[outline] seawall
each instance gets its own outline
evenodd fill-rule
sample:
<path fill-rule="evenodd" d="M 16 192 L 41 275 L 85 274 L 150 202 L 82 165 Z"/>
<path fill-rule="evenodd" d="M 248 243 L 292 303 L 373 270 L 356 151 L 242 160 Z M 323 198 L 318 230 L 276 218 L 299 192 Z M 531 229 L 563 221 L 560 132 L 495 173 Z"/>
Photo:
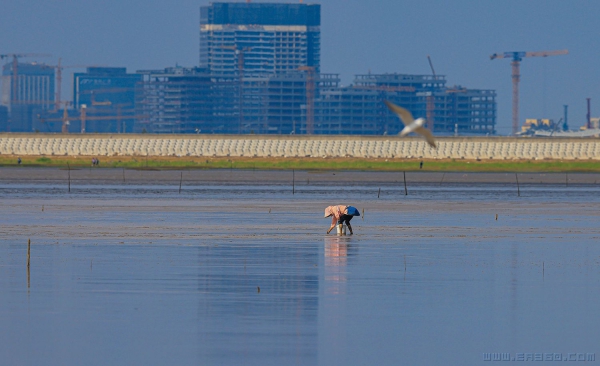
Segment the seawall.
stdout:
<path fill-rule="evenodd" d="M 105 134 L 70 135 L 60 134 L 6 134 L 0 134 L 0 154 L 54 156 L 199 156 L 266 157 L 340 157 L 418 159 L 508 159 L 512 160 L 551 159 L 569 160 L 582 159 L 600 160 L 600 139 L 562 138 L 546 138 L 471 137 L 467 138 L 455 137 L 437 138 L 438 149 L 430 148 L 425 141 L 417 137 L 401 138 L 393 136 L 368 137 L 364 136 L 234 135 L 195 135 Z"/>

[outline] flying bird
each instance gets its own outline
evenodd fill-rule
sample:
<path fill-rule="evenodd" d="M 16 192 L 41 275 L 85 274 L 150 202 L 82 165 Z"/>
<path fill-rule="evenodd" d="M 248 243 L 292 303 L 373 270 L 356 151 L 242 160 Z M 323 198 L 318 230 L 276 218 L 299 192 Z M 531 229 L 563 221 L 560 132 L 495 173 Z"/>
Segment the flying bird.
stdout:
<path fill-rule="evenodd" d="M 423 136 L 431 147 L 436 148 L 436 144 L 433 136 L 431 132 L 427 129 L 423 127 L 426 121 L 422 118 L 414 119 L 412 115 L 409 111 L 390 102 L 386 100 L 384 102 L 390 110 L 398 116 L 405 125 L 404 129 L 400 132 L 400 136 L 405 136 L 410 133 L 414 132 Z"/>

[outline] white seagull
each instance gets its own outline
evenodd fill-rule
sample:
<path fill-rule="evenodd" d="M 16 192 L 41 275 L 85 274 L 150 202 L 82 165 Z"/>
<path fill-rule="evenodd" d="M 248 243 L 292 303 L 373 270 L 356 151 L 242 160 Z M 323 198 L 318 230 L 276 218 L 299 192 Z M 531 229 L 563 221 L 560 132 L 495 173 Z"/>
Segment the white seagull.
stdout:
<path fill-rule="evenodd" d="M 386 100 L 384 102 L 390 110 L 398 116 L 405 125 L 404 129 L 400 132 L 400 136 L 405 136 L 410 133 L 414 132 L 423 136 L 431 147 L 436 148 L 436 144 L 433 136 L 431 132 L 427 129 L 423 127 L 426 121 L 426 120 L 422 118 L 414 119 L 412 115 L 409 111 L 390 102 Z"/>

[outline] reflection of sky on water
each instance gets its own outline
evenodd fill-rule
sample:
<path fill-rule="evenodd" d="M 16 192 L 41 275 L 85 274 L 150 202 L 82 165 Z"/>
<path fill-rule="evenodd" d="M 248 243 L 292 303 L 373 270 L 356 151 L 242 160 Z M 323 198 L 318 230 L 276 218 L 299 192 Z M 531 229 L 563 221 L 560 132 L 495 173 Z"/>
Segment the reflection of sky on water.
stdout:
<path fill-rule="evenodd" d="M 111 186 L 80 192 L 53 194 L 50 186 L 37 185 L 13 195 L 0 185 L 0 322 L 0 357 L 6 364 L 147 364 L 223 364 L 380 365 L 483 364 L 483 352 L 599 352 L 600 318 L 596 316 L 600 293 L 600 259 L 597 196 L 580 187 L 540 187 L 539 196 L 500 198 L 503 194 L 484 186 L 417 194 L 378 200 L 361 196 L 358 207 L 367 207 L 365 216 L 352 221 L 355 236 L 324 235 L 330 219 L 322 219 L 323 199 L 317 194 L 298 194 L 288 200 L 283 188 L 234 192 L 233 197 L 219 187 L 202 194 L 172 192 L 158 186 L 131 194 Z M 28 290 L 25 264 L 28 237 L 32 239 L 31 286 Z"/>
<path fill-rule="evenodd" d="M 324 283 L 326 294 L 342 294 L 346 292 L 345 283 L 347 280 L 347 272 L 348 256 L 355 255 L 355 248 L 351 246 L 351 236 L 340 236 L 331 234 L 325 237 L 324 242 L 324 255 L 325 259 L 324 266 Z"/>
<path fill-rule="evenodd" d="M 198 290 L 202 295 L 199 304 L 199 318 L 203 320 L 198 325 L 198 332 L 202 340 L 201 350 L 203 359 L 222 364 L 235 364 L 240 362 L 240 358 L 248 360 L 264 360 L 271 364 L 316 363 L 316 342 L 315 338 L 319 288 L 318 268 L 313 265 L 318 262 L 316 247 L 304 247 L 299 242 L 297 246 L 287 246 L 269 245 L 261 247 L 240 248 L 238 244 L 201 247 L 198 254 Z"/>

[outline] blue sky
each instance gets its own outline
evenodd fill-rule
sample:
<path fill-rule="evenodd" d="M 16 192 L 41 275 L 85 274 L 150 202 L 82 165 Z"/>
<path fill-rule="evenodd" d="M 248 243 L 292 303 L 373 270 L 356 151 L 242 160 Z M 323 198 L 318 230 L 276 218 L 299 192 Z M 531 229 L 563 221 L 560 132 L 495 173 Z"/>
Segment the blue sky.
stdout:
<path fill-rule="evenodd" d="M 571 128 L 583 125 L 586 114 L 586 97 L 592 98 L 592 116 L 600 116 L 600 70 L 598 63 L 600 52 L 600 1 L 588 0 L 425 0 L 411 1 L 389 0 L 322 0 L 322 72 L 340 73 L 344 84 L 349 84 L 354 74 L 371 72 L 430 73 L 426 55 L 431 55 L 437 73 L 446 75 L 449 84 L 484 89 L 495 89 L 498 94 L 498 131 L 502 134 L 510 133 L 511 117 L 511 69 L 509 60 L 490 60 L 489 55 L 496 52 L 568 49 L 571 54 L 564 56 L 524 59 L 521 65 L 521 121 L 527 118 L 561 118 L 564 104 L 569 105 L 569 120 Z M 65 65 L 95 65 L 127 67 L 130 72 L 140 69 L 158 69 L 174 65 L 193 66 L 198 62 L 199 7 L 209 1 L 176 0 L 168 1 L 129 0 L 3 0 L 0 6 L 0 53 L 49 53 L 54 56 L 37 60 L 53 64 L 61 56 Z M 70 75 L 76 69 L 66 69 L 65 74 L 65 96 L 70 98 Z"/>

